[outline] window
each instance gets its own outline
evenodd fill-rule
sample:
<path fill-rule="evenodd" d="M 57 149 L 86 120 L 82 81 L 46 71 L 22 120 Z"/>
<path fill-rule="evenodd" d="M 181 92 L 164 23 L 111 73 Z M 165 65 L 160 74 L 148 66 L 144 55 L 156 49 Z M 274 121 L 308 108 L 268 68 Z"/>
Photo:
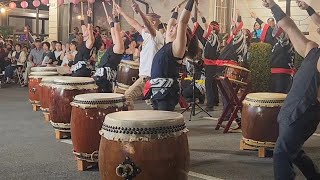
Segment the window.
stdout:
<path fill-rule="evenodd" d="M 221 29 L 221 33 L 226 33 L 230 32 L 230 28 L 231 22 L 233 18 L 235 13 L 235 9 L 237 1 L 238 0 L 213 0 L 216 2 L 214 3 L 215 9 L 215 16 L 214 16 L 216 21 L 220 24 Z"/>

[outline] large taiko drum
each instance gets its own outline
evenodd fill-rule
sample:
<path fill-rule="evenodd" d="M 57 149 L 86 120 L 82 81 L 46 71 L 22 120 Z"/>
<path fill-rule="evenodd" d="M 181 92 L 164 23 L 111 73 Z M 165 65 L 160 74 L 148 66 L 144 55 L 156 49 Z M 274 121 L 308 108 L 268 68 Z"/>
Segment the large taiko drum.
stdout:
<path fill-rule="evenodd" d="M 101 139 L 99 151 L 99 167 L 100 175 L 102 180 L 121 180 L 126 179 L 149 180 L 187 180 L 188 176 L 190 156 L 189 151 L 187 135 L 187 129 L 182 115 L 174 112 L 140 110 L 142 111 L 125 111 L 109 114 L 106 116 L 101 132 Z"/>
<path fill-rule="evenodd" d="M 53 83 L 49 85 L 51 89 L 51 100 L 49 103 L 49 111 L 52 125 L 56 131 L 65 132 L 70 132 L 70 125 L 71 113 L 72 107 L 70 103 L 73 101 L 75 96 L 80 94 L 93 93 L 97 93 L 97 86 L 93 78 L 81 77 L 64 77 L 60 79 L 55 79 Z"/>
<path fill-rule="evenodd" d="M 119 86 L 124 88 L 127 89 L 139 78 L 139 63 L 134 61 L 125 61 L 123 59 L 119 65 L 117 76 L 117 79 Z"/>
<path fill-rule="evenodd" d="M 262 146 L 269 147 L 273 147 L 278 137 L 279 130 L 278 126 L 277 117 L 281 107 L 283 104 L 287 94 L 275 93 L 252 93 L 248 94 L 243 102 L 243 106 L 241 119 L 242 131 L 243 139 L 246 144 L 251 145 L 257 147 Z"/>
<path fill-rule="evenodd" d="M 31 70 L 31 72 L 57 72 L 57 67 L 32 67 Z"/>
<path fill-rule="evenodd" d="M 83 94 L 75 96 L 74 101 L 70 104 L 72 105 L 71 122 L 71 134 L 74 150 L 74 154 L 78 160 L 84 160 L 90 162 L 98 162 L 98 153 L 100 141 L 101 137 L 99 133 L 106 115 L 115 112 L 120 111 L 127 110 L 127 106 L 125 104 L 125 99 L 124 95 L 120 94 L 106 93 L 91 93 L 87 94 Z"/>
<path fill-rule="evenodd" d="M 247 85 L 250 79 L 249 78 L 250 74 L 250 70 L 247 69 L 239 66 L 231 65 L 225 65 L 224 76 L 225 77 L 226 77 L 231 81 L 235 83 L 243 85 Z"/>
<path fill-rule="evenodd" d="M 30 76 L 29 77 L 28 88 L 29 86 L 29 101 L 33 104 L 39 104 L 40 102 L 40 96 L 41 92 L 40 89 L 41 89 L 39 85 L 41 82 L 42 78 L 50 76 L 56 76 L 59 74 L 56 72 L 48 72 L 42 71 L 44 72 L 31 72 Z"/>

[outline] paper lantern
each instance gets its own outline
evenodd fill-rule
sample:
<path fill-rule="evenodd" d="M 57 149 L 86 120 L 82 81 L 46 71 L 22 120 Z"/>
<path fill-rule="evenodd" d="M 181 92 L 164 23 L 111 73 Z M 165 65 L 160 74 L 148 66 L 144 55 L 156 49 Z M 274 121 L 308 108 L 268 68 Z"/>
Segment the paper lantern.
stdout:
<path fill-rule="evenodd" d="M 33 2 L 33 6 L 37 8 L 38 7 L 39 7 L 41 3 L 40 2 L 39 0 L 34 0 Z"/>
<path fill-rule="evenodd" d="M 16 3 L 14 2 L 10 2 L 9 4 L 9 8 L 13 9 L 16 8 Z"/>
<path fill-rule="evenodd" d="M 60 6 L 64 4 L 64 0 L 58 0 L 58 5 Z"/>
<path fill-rule="evenodd" d="M 73 5 L 74 4 L 77 4 L 81 1 L 79 0 L 72 0 Z"/>
<path fill-rule="evenodd" d="M 94 0 L 88 0 L 89 3 L 92 4 L 96 1 Z"/>
<path fill-rule="evenodd" d="M 23 0 L 20 4 L 23 9 L 27 8 L 28 6 L 28 2 L 24 1 Z"/>
<path fill-rule="evenodd" d="M 49 4 L 49 0 L 41 0 L 41 3 L 45 5 L 48 5 Z"/>

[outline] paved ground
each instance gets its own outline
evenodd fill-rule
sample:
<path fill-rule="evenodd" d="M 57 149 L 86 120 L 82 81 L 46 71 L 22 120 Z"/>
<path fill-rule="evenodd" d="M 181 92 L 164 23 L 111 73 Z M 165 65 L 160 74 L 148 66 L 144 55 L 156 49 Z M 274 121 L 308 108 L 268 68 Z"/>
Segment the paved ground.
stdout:
<path fill-rule="evenodd" d="M 54 133 L 52 128 L 49 124 L 45 123 L 40 112 L 32 112 L 27 95 L 27 89 L 23 88 L 5 88 L 0 90 L 0 152 L 1 156 L 0 165 L 0 180 L 52 180 L 56 179 L 75 180 L 95 180 L 99 179 L 99 174 L 97 169 L 78 173 L 72 153 L 72 145 L 54 139 Z M 240 133 L 224 134 L 220 131 L 215 131 L 214 128 L 216 121 L 203 118 L 204 114 L 199 114 L 195 120 L 186 122 L 190 130 L 189 137 L 189 142 L 191 157 L 190 177 L 189 180 L 212 180 L 217 178 L 235 180 L 256 180 L 273 179 L 272 163 L 272 159 L 268 158 L 257 158 L 257 152 L 243 151 L 239 151 L 239 141 L 241 137 Z M 320 154 L 318 153 L 320 146 L 320 137 L 314 136 L 305 144 L 305 149 L 318 164 L 320 164 Z M 147 109 L 143 102 L 138 105 L 141 109 Z M 214 113 L 214 117 L 218 116 L 219 111 Z M 300 173 L 297 179 L 303 179 Z"/>

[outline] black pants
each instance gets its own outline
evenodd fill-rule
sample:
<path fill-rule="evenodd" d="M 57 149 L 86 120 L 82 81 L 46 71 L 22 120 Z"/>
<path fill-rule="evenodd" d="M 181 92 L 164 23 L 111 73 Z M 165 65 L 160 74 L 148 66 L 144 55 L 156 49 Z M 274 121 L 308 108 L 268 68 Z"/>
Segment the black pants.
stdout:
<path fill-rule="evenodd" d="M 274 174 L 276 180 L 294 180 L 295 176 L 293 164 L 296 165 L 308 180 L 320 180 L 320 174 L 317 170 L 317 168 L 311 159 L 306 154 L 302 149 L 302 147 L 305 142 L 316 130 L 319 123 L 320 117 L 320 110 L 319 106 L 314 106 L 308 108 L 306 112 L 298 119 L 292 123 L 288 123 L 286 119 L 279 119 L 279 136 L 277 140 L 273 155 L 274 165 Z"/>
<path fill-rule="evenodd" d="M 289 91 L 291 87 L 292 81 L 292 79 L 291 75 L 285 74 L 272 74 L 271 77 L 271 92 L 278 93 L 282 93 L 287 94 Z"/>
<path fill-rule="evenodd" d="M 217 67 L 215 66 L 205 66 L 205 78 L 206 76 L 205 84 L 207 103 L 207 107 L 211 108 L 215 106 L 214 105 L 219 103 L 219 96 L 218 92 L 217 81 L 215 78 L 215 77 L 217 73 Z"/>
<path fill-rule="evenodd" d="M 72 73 L 72 77 L 91 77 L 91 72 L 93 72 L 89 69 L 85 67 L 83 67 L 73 72 Z"/>
<path fill-rule="evenodd" d="M 169 96 L 165 97 L 167 98 L 159 99 L 152 99 L 152 105 L 154 110 L 170 111 L 174 111 L 175 107 L 178 103 L 179 99 L 179 94 L 177 97 Z"/>
<path fill-rule="evenodd" d="M 112 87 L 112 83 L 104 77 L 94 77 L 94 78 L 96 81 L 96 83 L 98 87 L 98 92 L 101 93 L 112 93 L 113 91 Z"/>
<path fill-rule="evenodd" d="M 182 90 L 182 96 L 187 99 L 187 100 L 189 103 L 191 99 L 192 101 L 193 95 L 193 86 L 192 81 L 188 80 L 184 80 L 182 84 L 181 82 Z M 196 86 L 194 91 L 195 95 L 195 99 L 197 99 L 198 98 L 200 102 L 203 102 L 205 97 L 205 95 L 201 93 L 199 89 Z"/>

